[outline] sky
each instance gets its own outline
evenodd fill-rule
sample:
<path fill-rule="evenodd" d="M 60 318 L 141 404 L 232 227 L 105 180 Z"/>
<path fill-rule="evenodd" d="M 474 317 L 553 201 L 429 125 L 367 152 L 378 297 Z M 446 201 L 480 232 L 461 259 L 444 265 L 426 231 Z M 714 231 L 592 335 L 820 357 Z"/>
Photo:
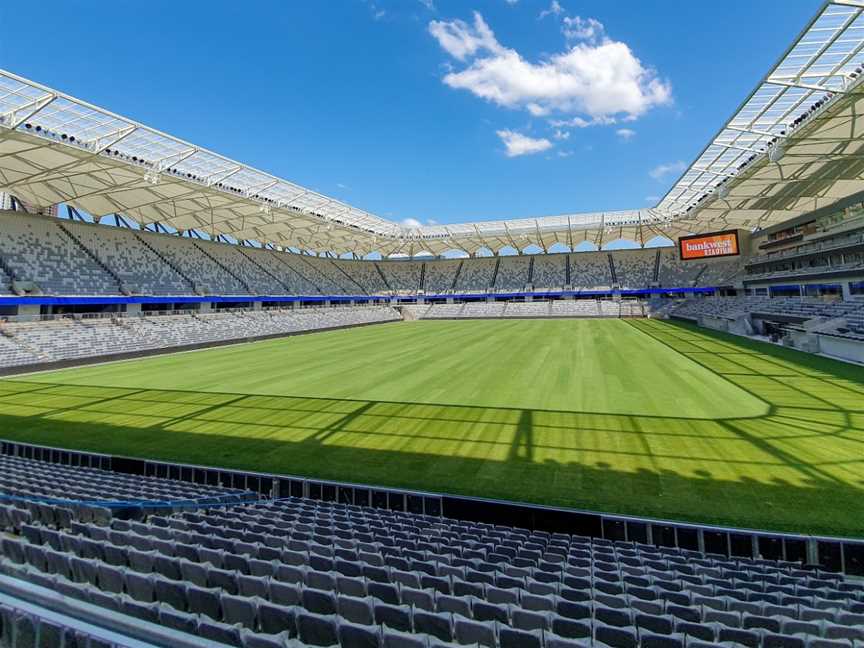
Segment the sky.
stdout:
<path fill-rule="evenodd" d="M 619 2 L 584 0 L 249 0 L 245 2 L 153 0 L 33 0 L 23 16 L 15 3 L 0 2 L 0 67 L 384 217 L 411 225 L 653 207 L 735 110 L 821 6 L 816 0 L 763 0 Z"/>

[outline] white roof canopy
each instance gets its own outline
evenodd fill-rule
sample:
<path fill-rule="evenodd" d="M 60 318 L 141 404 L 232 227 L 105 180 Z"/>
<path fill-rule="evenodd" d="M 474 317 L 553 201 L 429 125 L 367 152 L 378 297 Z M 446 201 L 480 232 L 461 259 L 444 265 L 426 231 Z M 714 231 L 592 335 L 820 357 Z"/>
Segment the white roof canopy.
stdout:
<path fill-rule="evenodd" d="M 194 229 L 216 235 L 317 251 L 396 254 L 511 247 L 521 250 L 533 244 L 546 249 L 557 243 L 572 247 L 585 239 L 598 244 L 621 237 L 644 242 L 658 235 L 674 236 L 728 227 L 757 228 L 781 222 L 864 189 L 864 174 L 859 121 L 864 113 L 860 66 L 864 60 L 864 0 L 832 0 L 823 4 L 820 11 L 656 207 L 642 210 L 578 214 L 409 228 L 171 136 L 0 69 L 0 188 L 39 208 L 66 202 L 98 217 L 119 212 L 144 224 L 161 223 L 182 231 Z"/>

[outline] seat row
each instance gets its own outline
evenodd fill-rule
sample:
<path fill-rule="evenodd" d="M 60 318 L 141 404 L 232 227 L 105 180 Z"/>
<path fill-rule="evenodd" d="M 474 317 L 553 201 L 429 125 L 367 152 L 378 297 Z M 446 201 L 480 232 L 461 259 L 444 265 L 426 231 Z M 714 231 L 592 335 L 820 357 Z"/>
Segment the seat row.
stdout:
<path fill-rule="evenodd" d="M 854 628 L 864 626 L 864 616 L 855 612 L 856 601 L 824 599 L 824 605 L 815 604 L 825 592 L 811 592 L 810 606 L 797 600 L 743 601 L 713 592 L 697 595 L 678 586 L 651 588 L 603 578 L 593 581 L 583 578 L 558 587 L 555 583 L 522 580 L 527 589 L 512 587 L 516 579 L 501 583 L 502 574 L 477 573 L 483 580 L 473 581 L 427 573 L 438 567 L 420 562 L 416 565 L 425 571 L 406 572 L 392 566 L 364 564 L 356 553 L 335 559 L 297 548 L 271 551 L 267 560 L 229 551 L 226 543 L 220 550 L 170 541 L 165 537 L 177 529 L 153 526 L 153 535 L 163 536 L 138 549 L 132 547 L 148 537 L 131 530 L 103 529 L 89 525 L 73 525 L 80 536 L 25 525 L 21 530 L 30 542 L 4 540 L 1 551 L 13 560 L 148 601 L 153 599 L 201 615 L 200 603 L 190 603 L 190 593 L 197 602 L 209 591 L 211 612 L 217 614 L 216 598 L 222 594 L 260 599 L 276 605 L 304 605 L 312 614 L 348 614 L 339 604 L 338 596 L 365 599 L 374 616 L 375 605 L 408 607 L 435 614 L 455 614 L 466 620 L 497 623 L 519 630 L 560 631 L 567 621 L 626 628 L 666 628 L 668 633 L 708 637 L 707 625 L 717 640 L 720 628 L 754 633 L 781 632 L 785 626 L 825 639 L 856 638 Z M 232 541 L 232 549 L 260 552 L 265 545 Z M 247 624 L 256 629 L 260 619 L 247 616 Z M 246 601 L 241 607 L 249 612 L 256 604 Z M 136 524 L 114 521 L 115 527 Z M 64 551 L 76 558 L 63 561 Z M 221 602 L 218 614 L 225 613 Z M 358 616 L 348 616 L 356 624 Z"/>
<path fill-rule="evenodd" d="M 169 507 L 173 503 L 195 503 L 206 504 L 232 503 L 255 500 L 259 496 L 249 491 L 211 486 L 204 486 L 166 479 L 119 474 L 108 471 L 89 468 L 76 468 L 30 459 L 0 454 L 0 497 L 9 500 L 57 501 L 62 500 L 74 508 L 76 504 L 98 503 L 104 506 L 119 503 L 132 506 L 151 503 L 159 503 Z"/>

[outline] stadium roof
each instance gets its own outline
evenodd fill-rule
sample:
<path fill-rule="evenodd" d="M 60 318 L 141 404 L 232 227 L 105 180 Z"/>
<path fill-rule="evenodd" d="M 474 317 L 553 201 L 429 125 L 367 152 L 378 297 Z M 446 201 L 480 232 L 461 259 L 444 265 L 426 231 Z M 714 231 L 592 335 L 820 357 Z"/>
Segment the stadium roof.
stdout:
<path fill-rule="evenodd" d="M 66 202 L 98 217 L 118 212 L 143 224 L 161 223 L 181 231 L 194 230 L 285 247 L 363 255 L 377 250 L 386 255 L 463 250 L 539 247 L 547 249 L 557 242 L 572 247 L 585 239 L 598 243 L 625 237 L 643 243 L 658 235 L 671 236 L 735 227 L 754 229 L 782 222 L 864 189 L 864 161 L 859 121 L 864 113 L 861 66 L 864 61 L 864 0 L 831 0 L 823 4 L 818 13 L 662 200 L 654 208 L 616 212 L 589 213 L 408 228 L 0 69 L 0 188 L 38 208 Z"/>

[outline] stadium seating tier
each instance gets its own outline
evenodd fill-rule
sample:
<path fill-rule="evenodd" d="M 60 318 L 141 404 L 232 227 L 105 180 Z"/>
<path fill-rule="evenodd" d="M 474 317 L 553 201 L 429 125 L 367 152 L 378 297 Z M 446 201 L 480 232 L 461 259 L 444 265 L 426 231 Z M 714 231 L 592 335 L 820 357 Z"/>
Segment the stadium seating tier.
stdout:
<path fill-rule="evenodd" d="M 736 645 L 753 646 L 848 646 L 864 641 L 864 589 L 860 582 L 798 564 L 710 555 L 698 552 L 539 531 L 299 498 L 287 498 L 175 511 L 156 511 L 137 519 L 52 514 L 50 506 L 26 502 L 0 504 L 0 573 L 128 617 L 244 648 L 303 645 L 384 648 L 395 646 L 426 648 L 459 645 L 532 648 Z M 0 606 L 5 646 L 23 647 L 21 633 L 37 632 L 38 620 L 25 618 Z M 57 465 L 5 457 L 36 482 L 55 483 L 49 474 Z M 64 473 L 94 473 L 90 470 L 64 467 Z M 118 485 L 135 478 L 117 475 Z M 157 489 L 166 480 L 150 480 Z"/>

